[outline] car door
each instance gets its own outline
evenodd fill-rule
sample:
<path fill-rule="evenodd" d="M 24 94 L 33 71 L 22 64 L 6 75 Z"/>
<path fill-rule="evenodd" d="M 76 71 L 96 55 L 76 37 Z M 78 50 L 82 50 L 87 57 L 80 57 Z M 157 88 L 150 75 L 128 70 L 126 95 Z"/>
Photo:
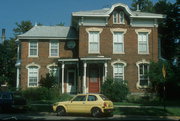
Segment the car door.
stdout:
<path fill-rule="evenodd" d="M 86 108 L 85 107 L 86 111 L 86 112 L 90 113 L 92 108 L 93 107 L 97 107 L 98 105 L 97 100 L 98 100 L 96 96 L 94 95 L 88 95 L 86 105 L 85 104 Z"/>
<path fill-rule="evenodd" d="M 84 95 L 79 95 L 77 96 L 72 100 L 71 101 L 67 106 L 69 114 L 70 113 L 83 113 L 85 111 L 85 107 L 84 107 L 86 103 L 86 97 L 88 96 Z"/>

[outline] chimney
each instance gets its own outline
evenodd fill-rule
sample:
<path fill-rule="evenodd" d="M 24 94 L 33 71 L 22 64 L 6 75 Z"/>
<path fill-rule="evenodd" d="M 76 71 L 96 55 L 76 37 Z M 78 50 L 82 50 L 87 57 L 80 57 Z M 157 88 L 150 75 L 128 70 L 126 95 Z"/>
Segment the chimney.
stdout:
<path fill-rule="evenodd" d="M 2 42 L 4 42 L 6 37 L 5 36 L 5 29 L 3 27 L 2 31 L 2 35 L 1 39 L 2 37 Z"/>
<path fill-rule="evenodd" d="M 140 11 L 140 7 L 138 2 L 137 4 L 137 10 L 135 11 Z"/>

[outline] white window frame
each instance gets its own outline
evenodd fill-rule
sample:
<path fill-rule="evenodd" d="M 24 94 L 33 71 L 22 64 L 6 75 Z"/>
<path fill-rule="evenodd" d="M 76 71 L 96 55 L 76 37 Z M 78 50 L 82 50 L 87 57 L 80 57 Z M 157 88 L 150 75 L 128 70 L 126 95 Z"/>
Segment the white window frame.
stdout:
<path fill-rule="evenodd" d="M 114 69 L 115 71 L 115 65 L 117 64 L 121 64 L 122 66 L 122 78 L 123 76 L 122 80 L 125 80 L 125 71 L 124 73 L 125 69 L 126 65 L 127 67 L 127 63 L 124 61 L 119 59 L 117 60 L 112 62 L 111 64 L 113 68 L 113 78 L 115 78 L 115 74 Z"/>
<path fill-rule="evenodd" d="M 149 43 L 148 45 L 149 42 L 149 38 L 148 40 L 149 37 L 147 32 L 139 32 L 138 35 L 138 54 L 149 54 Z M 141 46 L 142 44 L 142 46 L 146 46 L 146 51 L 142 51 L 141 48 L 142 50 Z M 145 35 L 145 39 L 144 41 L 144 37 Z M 140 44 L 141 44 L 141 45 L 140 45 Z"/>
<path fill-rule="evenodd" d="M 140 70 L 140 66 L 141 64 L 145 64 L 149 65 L 150 64 L 150 62 L 145 60 L 145 59 L 142 60 L 137 62 L 136 65 L 138 68 L 138 80 L 136 84 L 137 89 L 148 88 L 150 86 L 150 82 L 148 77 L 148 85 L 142 86 L 140 85 L 141 77 Z M 148 72 L 149 70 L 149 66 L 148 67 Z"/>
<path fill-rule="evenodd" d="M 125 20 L 124 13 L 123 11 L 116 12 L 118 11 L 114 11 L 113 14 L 113 23 L 116 24 L 125 24 L 124 21 L 125 21 L 124 18 Z"/>
<path fill-rule="evenodd" d="M 113 38 L 112 42 L 113 40 L 113 51 L 112 49 L 113 53 L 114 54 L 125 54 L 124 41 L 124 37 L 127 31 L 127 29 L 119 28 L 111 28 L 110 30 L 113 36 L 112 40 Z M 114 33 L 117 33 L 115 32 L 119 33 L 117 32 L 122 33 L 123 49 L 123 52 L 115 52 L 114 49 Z"/>
<path fill-rule="evenodd" d="M 49 44 L 49 57 L 59 57 L 59 41 L 57 40 L 51 40 Z M 52 43 L 56 43 L 57 45 L 56 44 L 57 48 L 56 47 L 57 50 L 57 55 L 55 56 L 52 55 Z M 54 49 L 54 48 L 53 47 L 53 49 Z"/>
<path fill-rule="evenodd" d="M 138 48 L 137 46 L 138 52 L 138 54 L 143 54 L 141 55 L 145 54 L 145 55 L 149 54 L 149 36 L 151 32 L 151 29 L 135 29 L 135 31 L 137 35 L 137 40 Z M 139 33 L 146 33 L 147 41 L 147 52 L 140 52 L 139 49 L 140 51 L 139 47 L 140 49 L 139 45 L 139 41 L 140 37 L 139 39 Z"/>
<path fill-rule="evenodd" d="M 29 64 L 26 66 L 26 68 L 28 71 L 28 75 L 27 76 L 28 80 L 27 87 L 38 87 L 39 85 L 39 73 L 40 65 L 36 64 L 33 62 Z M 29 75 L 30 71 L 31 66 L 32 67 L 37 67 L 37 85 L 35 86 L 31 86 L 29 85 L 30 79 L 29 81 L 30 78 L 29 77 L 30 73 Z"/>
<path fill-rule="evenodd" d="M 29 57 L 38 57 L 38 41 L 36 40 L 30 40 L 29 43 L 29 50 L 28 48 L 29 53 Z M 32 50 L 31 46 L 32 42 L 36 42 L 36 49 L 35 47 L 36 51 L 36 55 L 31 55 L 31 48 Z M 34 49 L 34 48 L 33 47 L 33 49 Z"/>
<path fill-rule="evenodd" d="M 113 54 L 124 54 L 124 36 L 123 32 L 113 32 Z M 115 44 L 122 44 L 122 51 L 116 51 L 115 48 Z M 117 40 L 117 42 L 115 42 L 115 37 L 116 37 L 118 36 L 114 34 L 118 34 L 116 33 L 120 33 L 120 36 L 122 40 L 121 41 L 117 39 L 119 39 L 120 38 L 116 38 Z"/>
<path fill-rule="evenodd" d="M 89 39 L 88 39 L 88 53 L 91 53 L 91 54 L 97 54 L 100 53 L 100 32 L 99 31 L 89 31 L 89 37 L 88 37 Z M 91 37 L 90 36 L 92 36 L 91 34 L 93 34 L 96 33 L 98 38 L 97 38 L 97 42 L 95 42 L 91 40 Z M 96 43 L 98 48 L 97 48 L 97 51 L 92 51 L 91 48 L 90 49 L 92 43 Z M 94 35 L 93 35 L 94 36 Z"/>

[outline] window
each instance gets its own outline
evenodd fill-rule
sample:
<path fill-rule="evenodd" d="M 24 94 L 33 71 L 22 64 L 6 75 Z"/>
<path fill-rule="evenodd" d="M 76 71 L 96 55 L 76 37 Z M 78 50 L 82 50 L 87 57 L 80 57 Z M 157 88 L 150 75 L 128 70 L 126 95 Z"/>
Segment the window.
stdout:
<path fill-rule="evenodd" d="M 58 75 L 58 70 L 57 66 L 50 66 L 49 69 L 50 76 L 51 75 L 55 77 L 59 76 Z"/>
<path fill-rule="evenodd" d="M 120 12 L 115 11 L 113 14 L 113 23 L 116 24 L 124 24 L 124 14 L 121 10 Z"/>
<path fill-rule="evenodd" d="M 37 57 L 38 55 L 38 42 L 36 41 L 30 41 L 29 44 L 29 56 L 32 57 Z"/>
<path fill-rule="evenodd" d="M 99 49 L 100 51 L 99 46 L 100 48 L 99 43 L 99 32 L 97 31 L 90 31 L 89 34 L 89 53 L 99 53 Z"/>
<path fill-rule="evenodd" d="M 113 78 L 117 81 L 124 80 L 124 65 L 125 64 L 117 63 L 113 65 Z"/>
<path fill-rule="evenodd" d="M 93 95 L 89 95 L 88 97 L 88 101 L 96 101 L 97 99 L 97 97 Z"/>
<path fill-rule="evenodd" d="M 147 74 L 149 70 L 149 64 L 139 64 L 139 85 L 142 86 L 148 86 L 148 82 L 149 80 Z"/>
<path fill-rule="evenodd" d="M 78 96 L 74 98 L 73 101 L 86 101 L 86 96 Z"/>
<path fill-rule="evenodd" d="M 50 57 L 58 57 L 59 55 L 59 44 L 57 40 L 53 40 L 51 41 L 50 42 Z"/>
<path fill-rule="evenodd" d="M 149 53 L 148 44 L 148 33 L 146 32 L 139 32 L 138 35 L 138 53 L 141 54 L 148 54 Z"/>
<path fill-rule="evenodd" d="M 113 37 L 113 53 L 123 53 L 124 51 L 124 37 L 123 32 L 114 32 Z"/>
<path fill-rule="evenodd" d="M 28 87 L 37 87 L 38 85 L 38 67 L 34 66 L 30 66 L 29 68 L 28 66 Z"/>

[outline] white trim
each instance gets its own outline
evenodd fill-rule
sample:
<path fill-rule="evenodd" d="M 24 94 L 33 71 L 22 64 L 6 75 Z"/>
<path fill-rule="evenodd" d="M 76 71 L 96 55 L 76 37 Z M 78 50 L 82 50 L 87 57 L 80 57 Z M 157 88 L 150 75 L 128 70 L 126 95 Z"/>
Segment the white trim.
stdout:
<path fill-rule="evenodd" d="M 148 86 L 141 86 L 140 83 L 140 70 L 139 72 L 140 68 L 139 65 L 142 64 L 150 64 L 150 62 L 145 60 L 146 59 L 143 59 L 141 60 L 137 62 L 136 61 L 136 65 L 138 69 L 138 80 L 136 84 L 136 88 L 139 89 L 144 88 L 148 88 L 149 84 L 150 86 L 150 81 L 148 79 Z"/>
<path fill-rule="evenodd" d="M 111 60 L 111 58 L 100 58 L 96 57 L 98 58 L 80 58 L 80 60 L 89 61 L 97 60 L 98 61 Z"/>
<path fill-rule="evenodd" d="M 78 59 L 58 59 L 58 61 L 67 62 L 71 61 L 72 63 L 72 61 L 75 62 L 80 60 Z"/>
<path fill-rule="evenodd" d="M 111 63 L 111 65 L 113 68 L 113 79 L 115 77 L 114 72 L 114 65 L 117 64 L 122 64 L 123 65 L 122 69 L 123 67 L 123 81 L 125 79 L 125 75 L 124 71 L 126 66 L 127 66 L 127 63 L 124 61 L 119 59 L 114 61 Z"/>
<path fill-rule="evenodd" d="M 100 32 L 99 31 L 89 31 L 88 34 L 88 53 L 91 54 L 99 54 L 100 52 Z M 98 48 L 97 52 L 94 52 L 93 50 L 93 53 L 90 47 L 90 43 L 92 43 L 92 40 L 91 42 L 90 39 L 91 41 L 90 37 L 90 33 L 92 32 L 97 32 L 96 35 L 97 33 L 97 39 L 96 37 L 97 41 L 98 42 L 93 42 L 94 43 L 98 44 L 98 46 L 97 50 Z M 94 33 L 92 33 L 94 34 L 96 33 Z"/>
<path fill-rule="evenodd" d="M 146 29 L 142 28 L 144 29 L 135 29 L 135 31 L 137 35 L 138 49 L 138 54 L 145 55 L 149 54 L 149 36 L 151 32 L 151 29 Z M 139 33 L 147 33 L 146 37 L 147 39 L 147 51 L 148 52 L 144 53 L 139 52 L 140 48 L 139 50 Z"/>
<path fill-rule="evenodd" d="M 69 72 L 73 72 L 74 74 L 74 83 L 73 81 L 74 85 L 70 87 L 72 88 L 74 88 L 75 88 L 74 92 L 75 91 L 76 93 L 76 71 L 75 69 L 68 69 L 67 72 L 67 89 L 66 87 L 67 91 L 66 89 L 67 93 L 70 93 L 71 93 L 71 90 L 70 92 L 68 92 L 69 80 Z M 72 91 L 72 92 L 74 91 L 72 89 Z M 73 87 L 73 86 L 74 86 L 75 87 Z"/>
<path fill-rule="evenodd" d="M 59 57 L 59 41 L 57 40 L 51 40 L 49 42 L 49 58 L 55 58 Z M 52 42 L 54 42 L 55 41 L 55 42 L 57 45 L 57 56 L 51 56 L 51 48 Z"/>
<path fill-rule="evenodd" d="M 33 62 L 31 63 L 27 65 L 26 64 L 26 69 L 27 69 L 31 66 L 37 66 L 39 70 L 41 67 L 39 64 L 35 64 L 35 62 Z"/>
<path fill-rule="evenodd" d="M 36 39 L 44 39 L 48 40 L 46 39 L 51 40 L 77 40 L 79 38 L 67 38 L 61 37 L 63 38 L 59 37 L 41 37 L 27 36 L 28 37 L 24 36 L 20 37 L 22 36 L 18 36 L 18 39 L 29 39 L 27 40 L 31 39 L 30 40 L 34 39 L 38 40 Z"/>
<path fill-rule="evenodd" d="M 28 71 L 27 77 L 28 79 L 27 87 L 38 87 L 39 85 L 39 73 L 40 65 L 36 64 L 33 62 L 27 65 L 26 66 L 26 67 Z M 29 75 L 30 67 L 33 67 L 31 66 L 37 67 L 37 86 L 30 86 L 29 83 Z"/>
<path fill-rule="evenodd" d="M 34 58 L 38 57 L 38 53 L 39 49 L 38 51 L 39 45 L 39 44 L 37 40 L 30 40 L 28 44 L 29 44 L 28 47 L 28 57 L 33 57 L 31 58 L 36 57 Z M 32 55 L 34 56 L 30 55 L 30 43 L 32 42 L 36 42 L 37 49 L 36 47 L 37 51 L 37 55 Z"/>
<path fill-rule="evenodd" d="M 88 53 L 93 54 L 99 54 L 100 52 L 100 35 L 103 30 L 103 28 L 93 27 L 89 27 L 91 28 L 86 28 L 86 32 L 88 33 Z M 98 52 L 90 52 L 90 32 L 98 32 Z"/>
<path fill-rule="evenodd" d="M 144 29 L 135 29 L 136 34 L 138 35 L 139 32 L 147 32 L 149 35 L 151 33 L 151 29 L 146 29 L 142 28 Z"/>
<path fill-rule="evenodd" d="M 113 35 L 113 54 L 125 54 L 124 41 L 124 34 L 126 34 L 127 30 L 128 29 L 118 28 L 111 28 L 110 30 Z M 119 32 L 122 33 L 123 38 L 122 36 L 123 39 L 123 43 L 122 41 L 123 47 L 123 52 L 114 52 L 114 34 L 115 32 Z"/>
<path fill-rule="evenodd" d="M 46 65 L 47 69 L 51 69 L 49 68 L 53 66 L 56 67 L 57 67 L 59 66 L 55 63 L 51 63 L 53 64 L 48 64 L 47 67 Z"/>

